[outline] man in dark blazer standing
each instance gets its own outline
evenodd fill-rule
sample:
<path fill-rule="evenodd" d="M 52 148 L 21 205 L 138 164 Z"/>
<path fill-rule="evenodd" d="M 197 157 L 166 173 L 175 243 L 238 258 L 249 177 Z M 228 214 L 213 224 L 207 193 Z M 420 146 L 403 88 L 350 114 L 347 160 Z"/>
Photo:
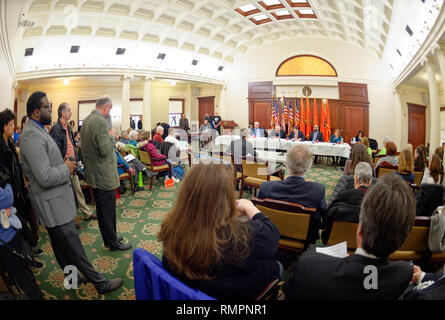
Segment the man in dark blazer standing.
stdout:
<path fill-rule="evenodd" d="M 266 182 L 261 185 L 257 198 L 263 199 L 267 198 L 286 201 L 300 204 L 306 207 L 317 209 L 316 223 L 311 233 L 311 242 L 315 243 L 318 238 L 318 230 L 321 225 L 321 217 L 324 217 L 327 209 L 325 197 L 325 186 L 319 183 L 306 181 L 304 178 L 305 173 L 309 171 L 312 165 L 312 152 L 308 146 L 303 144 L 292 147 L 286 154 L 286 164 L 289 175 L 284 181 L 276 181 Z"/>
<path fill-rule="evenodd" d="M 57 145 L 43 126 L 51 124 L 51 108 L 46 94 L 42 92 L 35 92 L 29 98 L 27 104 L 27 114 L 30 119 L 20 137 L 20 148 L 24 174 L 29 182 L 29 190 L 32 206 L 38 217 L 40 222 L 47 230 L 56 259 L 63 271 L 66 266 L 75 266 L 82 274 L 79 280 L 83 282 L 91 281 L 99 293 L 104 294 L 120 287 L 123 282 L 120 278 L 108 280 L 94 269 L 88 260 L 75 227 L 76 208 L 71 178 L 77 163 L 69 160 L 64 160 Z"/>
<path fill-rule="evenodd" d="M 313 131 L 310 134 L 309 141 L 314 142 L 314 143 L 318 141 L 319 142 L 324 142 L 324 140 L 323 133 L 319 131 L 319 127 L 318 125 L 314 125 Z M 315 155 L 314 163 L 317 164 L 318 162 L 318 155 Z"/>
<path fill-rule="evenodd" d="M 355 254 L 343 258 L 335 257 L 309 250 L 298 260 L 294 267 L 290 278 L 283 288 L 286 299 L 294 300 L 301 299 L 318 299 L 322 300 L 335 299 L 398 299 L 411 282 L 416 283 L 433 278 L 435 275 L 423 273 L 420 268 L 405 261 L 390 262 L 389 256 L 403 245 L 413 225 L 415 217 L 415 201 L 408 186 L 399 175 L 385 175 L 366 195 L 361 206 L 360 220 L 357 231 L 357 249 Z"/>

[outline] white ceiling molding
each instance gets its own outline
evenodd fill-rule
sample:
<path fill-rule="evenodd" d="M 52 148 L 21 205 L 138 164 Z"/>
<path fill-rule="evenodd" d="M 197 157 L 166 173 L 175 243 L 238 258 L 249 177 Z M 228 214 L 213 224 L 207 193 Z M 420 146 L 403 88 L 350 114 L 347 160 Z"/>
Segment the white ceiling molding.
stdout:
<path fill-rule="evenodd" d="M 14 81 L 20 81 L 36 79 L 64 77 L 81 76 L 115 76 L 130 75 L 134 77 L 148 77 L 151 79 L 166 79 L 190 81 L 194 82 L 221 85 L 225 85 L 224 81 L 211 78 L 190 75 L 180 74 L 174 72 L 152 71 L 148 72 L 145 70 L 141 70 L 124 68 L 120 69 L 96 68 L 59 68 L 61 69 L 47 70 L 38 70 L 27 72 L 20 72 L 15 75 Z"/>
<path fill-rule="evenodd" d="M 16 72 L 15 70 L 14 57 L 11 52 L 10 40 L 8 36 L 7 21 L 7 14 L 6 1 L 0 1 L 0 37 L 1 47 L 6 60 L 6 61 L 11 77 L 15 77 L 14 76 Z"/>
<path fill-rule="evenodd" d="M 237 55 L 246 52 L 245 48 L 250 48 L 272 42 L 277 39 L 270 39 L 270 34 L 275 34 L 281 39 L 294 39 L 303 36 L 317 36 L 331 39 L 334 38 L 357 44 L 369 51 L 381 57 L 389 31 L 384 25 L 389 25 L 395 0 L 376 0 L 372 2 L 377 16 L 381 17 L 376 28 L 367 28 L 365 21 L 366 1 L 346 0 L 308 0 L 310 8 L 291 6 L 287 0 L 280 0 L 280 8 L 265 9 L 257 0 L 204 0 L 198 1 L 180 0 L 170 1 L 148 0 L 99 0 L 95 1 L 85 0 L 72 1 L 60 0 L 30 0 L 26 14 L 34 21 L 36 30 L 43 30 L 38 34 L 31 32 L 27 36 L 46 36 L 46 31 L 55 26 L 60 27 L 66 22 L 67 15 L 64 11 L 68 6 L 76 12 L 79 23 L 78 27 L 91 27 L 91 36 L 95 36 L 98 29 L 115 30 L 110 36 L 119 37 L 123 31 L 136 33 L 137 40 L 143 39 L 146 34 L 156 34 L 161 44 L 167 37 L 177 41 L 180 48 L 184 42 L 194 44 L 196 53 L 204 46 L 210 56 L 216 53 L 223 60 L 230 60 Z M 234 10 L 247 4 L 252 5 L 259 12 L 245 17 Z M 303 18 L 296 12 L 300 9 L 312 9 L 317 18 Z M 257 25 L 249 19 L 259 15 L 265 15 L 270 22 Z M 276 11 L 289 11 L 285 18 L 280 18 Z M 66 28 L 69 37 L 72 28 Z M 370 39 L 378 40 L 373 46 Z M 207 31 L 203 32 L 204 27 Z"/>
<path fill-rule="evenodd" d="M 394 81 L 394 86 L 396 87 L 400 85 L 404 80 L 412 75 L 419 70 L 420 65 L 423 59 L 429 55 L 431 49 L 436 43 L 440 42 L 441 37 L 445 32 L 445 11 L 443 7 L 431 31 L 424 42 L 411 61 Z"/>

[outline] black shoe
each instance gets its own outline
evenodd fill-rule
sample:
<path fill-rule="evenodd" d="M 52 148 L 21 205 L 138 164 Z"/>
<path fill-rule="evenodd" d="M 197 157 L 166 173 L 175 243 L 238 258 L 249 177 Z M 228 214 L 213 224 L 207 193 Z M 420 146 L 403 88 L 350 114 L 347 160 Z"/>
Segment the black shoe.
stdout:
<path fill-rule="evenodd" d="M 97 215 L 95 214 L 91 214 L 93 215 L 87 216 L 84 220 L 86 221 L 95 220 L 97 219 Z"/>
<path fill-rule="evenodd" d="M 39 248 L 33 248 L 32 251 L 33 256 L 39 256 L 43 254 L 43 250 Z"/>
<path fill-rule="evenodd" d="M 134 189 L 135 192 L 142 191 L 145 189 L 142 187 L 136 186 Z"/>
<path fill-rule="evenodd" d="M 110 279 L 110 288 L 106 290 L 101 290 L 95 289 L 101 294 L 105 294 L 110 292 L 122 286 L 123 282 L 124 281 L 120 278 Z"/>
<path fill-rule="evenodd" d="M 124 244 L 120 243 L 116 246 L 111 247 L 110 245 L 110 251 L 114 251 L 123 250 L 121 251 L 127 250 L 132 248 L 132 245 L 130 244 Z"/>
<path fill-rule="evenodd" d="M 35 268 L 39 269 L 43 267 L 43 264 L 40 262 L 34 259 L 31 263 L 31 265 L 34 269 Z"/>
<path fill-rule="evenodd" d="M 123 240 L 123 236 L 118 236 L 117 238 L 118 242 L 121 242 Z"/>

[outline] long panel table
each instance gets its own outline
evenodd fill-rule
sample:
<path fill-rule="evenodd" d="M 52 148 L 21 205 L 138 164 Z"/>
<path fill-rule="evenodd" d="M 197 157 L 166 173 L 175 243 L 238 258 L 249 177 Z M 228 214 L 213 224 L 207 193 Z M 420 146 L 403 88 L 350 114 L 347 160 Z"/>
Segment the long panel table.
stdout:
<path fill-rule="evenodd" d="M 255 138 L 250 138 L 247 140 L 253 144 L 254 149 L 271 151 L 280 150 L 289 151 L 294 145 L 304 144 L 308 146 L 311 150 L 314 155 L 325 156 L 336 156 L 340 157 L 349 158 L 351 149 L 350 145 L 346 143 L 340 144 L 324 143 L 326 142 L 313 143 L 309 141 L 302 142 L 283 139 Z M 235 140 L 240 139 L 240 136 L 233 135 L 226 135 L 222 136 L 218 136 L 215 140 L 216 147 L 223 145 L 230 145 L 231 141 Z M 279 157 L 280 161 L 282 157 Z"/>

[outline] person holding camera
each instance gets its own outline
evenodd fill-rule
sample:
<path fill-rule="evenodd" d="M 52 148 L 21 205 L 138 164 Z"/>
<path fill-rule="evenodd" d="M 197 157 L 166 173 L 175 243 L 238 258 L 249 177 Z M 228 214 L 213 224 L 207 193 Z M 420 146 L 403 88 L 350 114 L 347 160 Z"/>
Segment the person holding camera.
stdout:
<path fill-rule="evenodd" d="M 67 159 L 78 163 L 78 158 L 75 146 L 74 136 L 69 123 L 72 113 L 71 109 L 69 104 L 64 102 L 59 105 L 58 110 L 58 120 L 51 130 L 50 134 L 56 143 L 65 161 Z M 73 187 L 75 192 L 77 206 L 85 216 L 85 220 L 97 219 L 97 216 L 94 214 L 92 209 L 87 206 L 80 184 L 79 179 L 83 179 L 84 175 L 78 164 L 71 178 Z"/>

